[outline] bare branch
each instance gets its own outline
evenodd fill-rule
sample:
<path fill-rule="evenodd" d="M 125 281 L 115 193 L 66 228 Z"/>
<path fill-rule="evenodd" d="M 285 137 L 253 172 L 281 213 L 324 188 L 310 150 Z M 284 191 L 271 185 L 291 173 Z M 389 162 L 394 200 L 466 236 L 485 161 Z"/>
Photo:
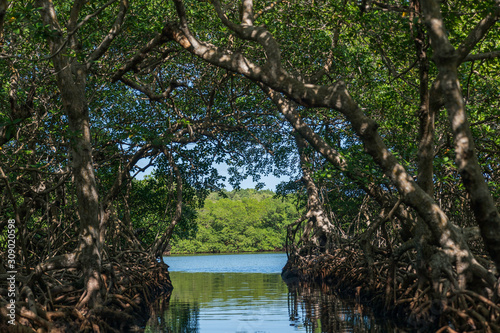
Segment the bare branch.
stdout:
<path fill-rule="evenodd" d="M 93 13 L 86 16 L 76 25 L 73 27 L 69 27 L 68 25 L 68 29 L 71 29 L 68 35 L 68 37 L 72 36 L 74 34 L 84 25 L 91 19 L 95 17 L 101 13 L 101 12 L 112 4 L 118 1 L 119 0 L 110 0 Z"/>
<path fill-rule="evenodd" d="M 121 0 L 119 11 L 116 19 L 107 36 L 103 40 L 99 46 L 90 55 L 87 60 L 87 69 L 91 66 L 93 62 L 97 60 L 107 51 L 115 37 L 120 32 L 128 6 L 128 0 Z"/>
<path fill-rule="evenodd" d="M 61 186 L 65 184 L 66 180 L 68 179 L 71 174 L 71 173 L 69 170 L 63 173 L 61 178 L 58 182 L 58 183 L 51 187 L 38 192 L 34 191 L 30 188 L 30 192 L 36 193 L 38 195 L 42 195 L 47 194 L 55 190 Z"/>
<path fill-rule="evenodd" d="M 489 60 L 494 59 L 500 57 L 500 50 L 496 51 L 493 51 L 484 53 L 474 54 L 470 54 L 466 56 L 463 60 L 463 62 L 473 61 L 482 60 Z"/>
<path fill-rule="evenodd" d="M 331 47 L 326 59 L 325 63 L 322 68 L 321 68 L 311 75 L 310 77 L 306 78 L 306 82 L 309 83 L 316 83 L 325 75 L 329 72 L 332 65 L 333 64 L 334 54 L 333 50 L 337 47 L 337 45 L 339 34 L 340 28 L 336 28 L 334 31 L 334 37 L 332 40 Z"/>
<path fill-rule="evenodd" d="M 154 257 L 154 258 L 159 257 L 161 258 L 163 253 L 168 245 L 170 239 L 173 233 L 173 231 L 176 225 L 180 220 L 182 216 L 182 211 L 183 203 L 182 196 L 183 192 L 182 177 L 179 169 L 174 160 L 172 154 L 165 148 L 167 147 L 162 147 L 162 151 L 166 158 L 168 159 L 169 163 L 173 170 L 175 175 L 176 189 L 177 198 L 175 212 L 170 224 L 161 237 L 156 240 L 150 251 L 150 255 Z"/>
<path fill-rule="evenodd" d="M 434 60 L 438 66 L 443 63 L 457 65 L 458 63 L 458 55 L 447 37 L 447 33 L 445 25 L 443 21 L 439 5 L 435 0 L 421 0 L 421 4 L 426 21 L 429 29 L 430 41 L 432 47 L 435 51 Z"/>
<path fill-rule="evenodd" d="M 462 62 L 469 54 L 479 41 L 483 39 L 490 29 L 494 26 L 496 22 L 500 17 L 500 4 L 498 1 L 494 9 L 485 16 L 469 34 L 467 37 L 458 48 L 458 52 L 459 62 Z"/>
<path fill-rule="evenodd" d="M 150 100 L 155 101 L 160 101 L 168 98 L 174 89 L 181 86 L 185 87 L 185 85 L 176 81 L 177 80 L 171 80 L 168 88 L 164 92 L 160 94 L 156 94 L 148 88 L 133 81 L 129 79 L 124 77 L 120 77 L 119 80 L 130 87 L 145 94 Z"/>
<path fill-rule="evenodd" d="M 242 0 L 241 5 L 241 24 L 244 25 L 253 26 L 254 17 L 253 14 L 253 1 L 251 0 Z"/>
<path fill-rule="evenodd" d="M 470 196 L 472 210 L 480 229 L 486 247 L 497 268 L 500 268 L 500 245 L 497 238 L 500 233 L 500 215 L 484 177 L 484 174 L 478 161 L 475 144 L 467 117 L 467 113 L 457 73 L 457 66 L 470 50 L 484 35 L 491 25 L 488 19 L 483 19 L 469 35 L 462 45 L 459 51 L 455 51 L 448 38 L 438 3 L 434 0 L 421 0 L 422 6 L 427 25 L 429 29 L 432 46 L 434 50 L 434 57 L 439 73 L 434 83 L 436 90 L 441 92 L 447 112 L 454 140 L 455 162 L 458 170 L 461 175 L 462 181 Z M 500 1 L 496 0 L 497 4 L 500 5 Z"/>
<path fill-rule="evenodd" d="M 334 149 L 309 127 L 301 118 L 292 103 L 284 98 L 278 93 L 263 85 L 259 84 L 262 90 L 266 93 L 286 119 L 301 136 L 301 137 L 306 138 L 313 147 L 319 152 L 333 165 L 342 171 L 347 171 L 348 167 L 347 162 L 343 156 Z"/>
<path fill-rule="evenodd" d="M 120 189 L 129 172 L 142 157 L 152 148 L 152 144 L 146 144 L 137 151 L 132 157 L 122 170 L 120 174 L 118 174 L 111 188 L 108 192 L 106 196 L 103 201 L 103 206 L 107 206 L 111 201 L 111 200 L 117 196 Z"/>
<path fill-rule="evenodd" d="M 58 49 L 53 52 L 48 56 L 43 58 L 43 60 L 46 60 L 56 56 L 62 51 L 67 44 L 81 27 L 86 24 L 89 20 L 98 15 L 106 8 L 118 0 L 110 0 L 96 11 L 93 13 L 88 15 L 77 24 L 76 23 L 77 18 L 78 20 L 79 9 L 76 8 L 76 2 L 73 7 L 70 15 L 71 19 L 68 25 L 68 30 L 70 30 L 65 41 L 60 45 Z M 79 4 L 82 5 L 84 4 Z"/>
<path fill-rule="evenodd" d="M 280 47 L 270 32 L 265 27 L 253 27 L 253 15 L 251 12 L 253 6 L 251 0 L 243 0 L 242 5 L 242 9 L 247 21 L 242 21 L 242 25 L 238 25 L 230 21 L 222 10 L 220 2 L 217 0 L 213 0 L 213 4 L 217 14 L 222 23 L 237 34 L 241 38 L 245 40 L 254 41 L 260 44 L 264 48 L 268 62 L 265 67 L 269 66 L 272 72 L 277 71 L 281 66 L 281 60 Z"/>
<path fill-rule="evenodd" d="M 75 28 L 77 24 L 78 18 L 81 10 L 87 1 L 85 0 L 77 0 L 75 1 L 74 1 L 73 5 L 70 11 L 70 16 L 67 25 L 68 30 L 70 31 L 75 30 L 75 32 L 76 32 Z M 68 36 L 68 40 L 69 38 L 71 36 Z"/>
<path fill-rule="evenodd" d="M 170 37 L 189 51 L 208 62 L 246 76 L 252 80 L 263 84 L 274 90 L 281 92 L 296 102 L 305 106 L 320 107 L 326 107 L 340 111 L 352 125 L 354 131 L 362 141 L 366 152 L 371 155 L 374 160 L 397 188 L 404 202 L 416 210 L 426 223 L 434 236 L 439 242 L 445 252 L 454 257 L 460 254 L 458 260 L 462 260 L 473 266 L 477 264 L 471 252 L 456 228 L 430 196 L 415 182 L 413 178 L 397 160 L 385 144 L 377 130 L 378 126 L 374 120 L 366 116 L 349 94 L 343 82 L 325 86 L 304 83 L 296 79 L 280 68 L 270 68 L 266 70 L 252 63 L 241 54 L 219 49 L 213 45 L 200 42 L 191 35 L 186 37 L 185 31 L 189 33 L 185 12 L 178 11 L 185 16 L 181 21 L 181 30 L 175 24 L 170 24 Z M 440 55 L 444 51 L 454 57 L 454 49 L 446 38 L 446 34 L 442 21 L 432 19 L 432 34 L 434 34 L 434 43 L 442 41 L 444 45 L 438 45 Z M 180 0 L 176 0 L 177 7 L 183 9 L 183 5 Z M 441 15 L 438 6 L 432 10 L 437 10 L 437 15 Z M 261 44 L 272 40 L 260 39 Z M 224 15 L 218 14 L 220 18 L 224 19 Z"/>
<path fill-rule="evenodd" d="M 54 38 L 57 37 L 61 38 L 62 34 L 61 29 L 58 22 L 56 13 L 52 2 L 47 0 L 37 0 L 37 5 L 40 9 L 41 14 L 43 22 L 50 27 L 54 31 L 58 34 L 52 34 L 50 40 L 53 42 L 55 42 Z M 53 53 L 58 53 L 57 51 Z"/>
<path fill-rule="evenodd" d="M 118 80 L 126 73 L 130 71 L 135 69 L 147 56 L 154 48 L 163 44 L 168 41 L 165 29 L 163 29 L 162 33 L 157 34 L 154 38 L 149 41 L 144 47 L 139 50 L 135 56 L 131 59 L 121 68 L 117 72 L 112 78 L 112 82 L 116 82 Z M 175 51 L 172 48 L 171 52 Z"/>

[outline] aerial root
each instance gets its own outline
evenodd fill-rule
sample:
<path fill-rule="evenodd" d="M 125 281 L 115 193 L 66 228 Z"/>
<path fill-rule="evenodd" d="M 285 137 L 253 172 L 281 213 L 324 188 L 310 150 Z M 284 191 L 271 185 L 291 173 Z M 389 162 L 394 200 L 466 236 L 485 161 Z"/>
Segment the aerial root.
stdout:
<path fill-rule="evenodd" d="M 98 305 L 92 309 L 77 309 L 76 305 L 83 291 L 82 278 L 76 269 L 58 269 L 43 274 L 29 285 L 24 285 L 19 294 L 20 298 L 16 304 L 16 325 L 5 326 L 6 332 L 45 332 L 49 333 L 82 332 L 114 332 L 141 331 L 149 316 L 150 306 L 155 298 L 161 295 L 165 297 L 169 296 L 172 289 L 167 266 L 158 262 L 149 263 L 141 262 L 142 255 L 138 254 L 132 256 L 122 255 L 119 264 L 112 259 L 103 266 L 103 296 L 102 305 Z M 0 322 L 7 322 L 7 300 L 0 296 Z M 4 332 L 4 327 L 0 325 L 0 331 Z"/>
<path fill-rule="evenodd" d="M 404 319 L 405 323 L 420 329 L 424 327 L 426 331 L 451 332 L 472 332 L 476 331 L 500 333 L 500 304 L 476 291 L 457 289 L 456 281 L 451 281 L 453 276 L 444 272 L 432 282 L 420 279 L 410 263 L 401 262 L 395 263 L 389 258 L 381 256 L 376 257 L 372 265 L 368 265 L 361 249 L 346 247 L 339 249 L 332 250 L 327 254 L 323 254 L 304 256 L 296 255 L 290 256 L 286 269 L 293 271 L 298 278 L 305 283 L 321 283 L 322 287 L 333 289 L 362 303 L 372 306 L 384 315 L 391 314 L 397 322 L 399 318 Z M 374 281 L 368 281 L 369 269 L 373 270 Z"/>

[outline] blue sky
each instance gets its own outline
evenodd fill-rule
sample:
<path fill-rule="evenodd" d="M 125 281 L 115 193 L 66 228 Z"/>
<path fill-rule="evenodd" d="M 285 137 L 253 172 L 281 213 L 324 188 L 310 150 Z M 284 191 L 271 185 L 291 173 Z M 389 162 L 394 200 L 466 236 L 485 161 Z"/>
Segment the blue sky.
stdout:
<path fill-rule="evenodd" d="M 277 190 L 276 189 L 276 185 L 283 181 L 288 181 L 290 177 L 284 176 L 280 178 L 276 177 L 271 174 L 271 175 L 261 177 L 260 182 L 267 184 L 263 189 L 269 189 L 273 191 Z M 227 171 L 228 166 L 225 164 L 217 164 L 215 165 L 220 175 L 225 176 L 229 178 Z M 243 189 L 250 188 L 254 188 L 257 183 L 253 182 L 251 178 L 247 178 L 246 180 L 242 182 L 241 187 Z M 232 188 L 226 181 L 226 190 L 232 190 Z"/>
<path fill-rule="evenodd" d="M 272 175 L 266 176 L 262 176 L 259 182 L 265 183 L 264 189 L 269 189 L 273 191 L 277 190 L 276 189 L 276 185 L 283 181 L 288 181 L 290 177 L 284 176 L 280 178 L 276 177 Z M 251 178 L 248 178 L 241 183 L 241 189 L 254 188 L 257 183 L 253 182 Z M 219 172 L 220 175 L 228 177 L 227 168 L 229 167 L 225 164 L 216 164 L 215 166 Z M 144 178 L 144 176 L 149 175 L 153 170 L 152 166 L 144 172 L 140 173 L 135 177 L 139 180 Z M 143 167 L 147 165 L 147 160 L 143 159 L 136 164 L 140 167 Z M 226 190 L 232 190 L 232 188 L 226 181 Z"/>

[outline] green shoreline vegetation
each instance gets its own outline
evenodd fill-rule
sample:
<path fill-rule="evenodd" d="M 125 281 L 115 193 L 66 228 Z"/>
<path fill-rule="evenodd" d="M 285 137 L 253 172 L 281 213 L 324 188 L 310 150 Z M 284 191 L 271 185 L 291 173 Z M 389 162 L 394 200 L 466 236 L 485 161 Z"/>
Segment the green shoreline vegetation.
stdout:
<path fill-rule="evenodd" d="M 283 251 L 285 247 L 286 234 L 287 226 L 292 223 L 300 217 L 300 203 L 291 196 L 279 197 L 271 190 L 240 189 L 240 190 L 213 192 L 207 195 L 205 200 L 194 198 L 185 204 L 183 217 L 175 230 L 167 252 L 173 254 L 210 253 L 257 252 L 270 251 Z M 153 191 L 152 184 L 158 184 L 158 180 L 152 177 L 133 182 L 135 187 L 142 190 L 138 191 L 145 202 L 132 213 L 132 222 L 136 233 L 141 242 L 150 243 L 158 232 L 167 227 L 161 216 L 163 212 L 159 205 L 156 210 L 152 203 L 161 201 L 162 192 L 161 187 L 155 186 Z"/>
<path fill-rule="evenodd" d="M 198 215 L 195 221 L 197 230 L 196 236 L 185 239 L 173 238 L 171 253 L 201 253 L 238 252 L 255 252 L 285 250 L 286 226 L 301 216 L 292 200 L 276 198 L 273 192 L 269 190 L 259 191 L 248 189 L 228 192 L 225 196 L 215 192 L 210 194 L 205 201 L 205 206 L 197 211 Z"/>

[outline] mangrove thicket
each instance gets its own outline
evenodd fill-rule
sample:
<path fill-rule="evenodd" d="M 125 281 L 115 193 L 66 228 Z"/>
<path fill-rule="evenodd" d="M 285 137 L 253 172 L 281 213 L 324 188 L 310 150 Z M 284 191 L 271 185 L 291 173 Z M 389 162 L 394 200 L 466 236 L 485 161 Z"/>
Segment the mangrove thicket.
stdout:
<path fill-rule="evenodd" d="M 500 1 L 434 0 L 271 0 L 259 1 L 199 0 L 0 1 L 0 232 L 2 252 L 0 259 L 0 329 L 9 328 L 9 321 L 28 331 L 120 331 L 139 328 L 149 300 L 170 289 L 167 268 L 160 259 L 170 246 L 185 247 L 186 251 L 210 250 L 201 223 L 209 227 L 212 235 L 231 226 L 223 220 L 209 217 L 219 205 L 247 207 L 248 226 L 242 230 L 251 241 L 239 247 L 222 239 L 223 251 L 254 249 L 263 229 L 271 236 L 266 248 L 286 246 L 289 260 L 282 276 L 352 290 L 357 297 L 426 331 L 473 331 L 500 332 L 500 166 L 500 92 Z M 208 196 L 221 191 L 226 181 L 236 187 L 248 176 L 257 182 L 265 174 L 288 175 L 291 181 L 278 185 L 277 195 L 291 198 L 268 211 L 251 202 L 231 203 Z M 156 172 L 147 182 L 137 182 L 136 176 L 151 166 Z M 228 164 L 228 180 L 221 176 L 214 165 Z M 303 210 L 292 210 L 288 200 L 302 200 Z M 15 271 L 15 284 L 6 279 Z"/>

